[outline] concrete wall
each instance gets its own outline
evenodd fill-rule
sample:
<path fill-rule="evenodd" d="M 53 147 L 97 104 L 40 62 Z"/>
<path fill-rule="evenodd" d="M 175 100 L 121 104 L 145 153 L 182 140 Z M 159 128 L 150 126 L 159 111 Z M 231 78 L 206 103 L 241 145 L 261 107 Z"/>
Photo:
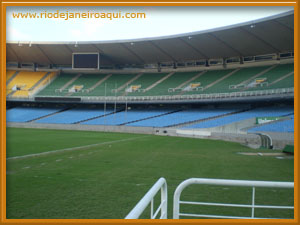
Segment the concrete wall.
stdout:
<path fill-rule="evenodd" d="M 267 132 L 263 132 L 263 133 L 267 134 L 272 138 L 273 144 L 273 148 L 276 149 L 282 149 L 287 145 L 294 145 L 294 133 L 285 133 Z"/>
<path fill-rule="evenodd" d="M 243 129 L 255 125 L 256 121 L 256 119 L 255 118 L 252 118 L 248 119 L 233 123 L 218 127 L 209 128 L 205 129 L 201 129 L 203 130 L 211 132 L 222 133 L 231 133 L 238 134 L 243 133 L 241 134 L 245 134 L 248 132 L 241 130 Z"/>
<path fill-rule="evenodd" d="M 113 126 L 93 125 L 69 124 L 49 124 L 29 123 L 17 123 L 9 122 L 8 124 L 7 122 L 7 127 L 28 128 L 50 129 L 67 130 L 73 130 L 94 131 L 112 132 L 129 133 L 134 133 L 149 134 L 153 134 L 155 133 L 155 129 L 150 127 L 137 127 L 117 126 Z"/>
<path fill-rule="evenodd" d="M 252 148 L 259 148 L 261 145 L 261 140 L 259 136 L 255 134 L 233 133 L 212 132 L 192 130 L 185 130 L 185 132 L 178 132 L 178 129 L 170 128 L 163 128 L 141 127 L 119 126 L 88 125 L 72 124 L 49 124 L 27 123 L 17 123 L 9 122 L 6 127 L 27 128 L 46 129 L 69 130 L 95 131 L 104 132 L 134 133 L 147 134 L 152 134 L 164 136 L 175 136 L 204 139 L 221 140 L 240 143 L 248 146 Z M 294 145 L 294 134 L 288 133 L 277 133 L 267 132 L 272 137 L 274 149 L 283 149 L 287 145 Z"/>
<path fill-rule="evenodd" d="M 223 133 L 214 132 L 191 130 L 186 130 L 174 129 L 168 128 L 170 129 L 161 129 L 156 133 L 157 135 L 168 136 L 176 136 L 192 138 L 208 139 L 215 140 L 222 140 L 227 141 L 234 142 L 246 145 L 252 148 L 259 148 L 261 145 L 261 140 L 259 136 L 255 134 L 243 134 Z"/>

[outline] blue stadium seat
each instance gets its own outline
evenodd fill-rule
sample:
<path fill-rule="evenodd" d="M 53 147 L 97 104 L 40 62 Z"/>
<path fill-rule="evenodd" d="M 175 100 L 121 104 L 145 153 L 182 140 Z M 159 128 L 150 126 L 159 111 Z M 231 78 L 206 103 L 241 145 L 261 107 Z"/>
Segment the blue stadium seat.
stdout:
<path fill-rule="evenodd" d="M 84 120 L 104 115 L 104 110 L 102 109 L 76 108 L 74 109 L 70 109 L 54 115 L 35 121 L 37 123 L 46 123 L 65 124 L 70 124 L 78 122 Z M 113 111 L 109 109 L 107 111 L 106 109 L 106 114 L 110 113 Z"/>
<path fill-rule="evenodd" d="M 282 121 L 274 122 L 262 125 L 261 126 L 252 128 L 247 131 L 251 133 L 260 132 L 289 132 L 293 133 L 294 131 L 294 116 L 291 116 L 290 119 Z"/>
<path fill-rule="evenodd" d="M 6 115 L 6 121 L 9 122 L 26 122 L 45 116 L 53 113 L 58 112 L 64 108 L 47 108 L 21 107 L 17 107 L 15 108 L 14 108 L 7 110 Z"/>
<path fill-rule="evenodd" d="M 233 112 L 237 109 L 191 109 L 189 110 L 185 110 L 181 111 L 155 118 L 136 122 L 134 123 L 128 124 L 128 126 L 136 126 L 155 127 L 164 127 L 183 123 L 198 120 L 205 119 Z"/>
<path fill-rule="evenodd" d="M 289 108 L 287 107 L 283 108 L 273 107 L 268 107 L 263 108 L 258 108 L 251 110 L 231 115 L 220 118 L 215 119 L 202 122 L 185 127 L 183 127 L 187 129 L 196 128 L 208 128 L 221 126 L 236 122 L 237 122 L 248 119 L 258 117 L 270 117 L 283 116 L 291 114 L 294 112 L 293 108 Z"/>
<path fill-rule="evenodd" d="M 108 115 L 104 117 L 99 118 L 81 123 L 81 124 L 94 125 L 118 125 L 138 120 L 140 120 L 151 117 L 158 116 L 171 111 L 169 110 L 128 110 L 127 112 L 123 111 L 115 114 Z"/>

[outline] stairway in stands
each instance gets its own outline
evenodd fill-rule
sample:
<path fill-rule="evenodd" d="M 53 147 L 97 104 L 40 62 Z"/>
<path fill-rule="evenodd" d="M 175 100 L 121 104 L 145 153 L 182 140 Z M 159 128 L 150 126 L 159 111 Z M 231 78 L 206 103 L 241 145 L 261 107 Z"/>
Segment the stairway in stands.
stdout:
<path fill-rule="evenodd" d="M 79 121 L 78 121 L 72 124 L 78 124 L 88 121 L 96 119 L 110 115 L 115 114 L 113 113 L 118 113 L 124 111 L 124 109 L 118 109 L 120 110 L 116 110 L 116 112 L 110 112 L 106 114 L 98 116 L 93 117 Z"/>
<path fill-rule="evenodd" d="M 137 122 L 141 121 L 155 118 L 167 115 L 181 111 L 183 110 L 176 110 L 174 111 L 169 112 L 154 116 L 150 117 L 148 117 L 141 119 L 133 121 L 127 122 L 119 125 L 126 125 Z"/>

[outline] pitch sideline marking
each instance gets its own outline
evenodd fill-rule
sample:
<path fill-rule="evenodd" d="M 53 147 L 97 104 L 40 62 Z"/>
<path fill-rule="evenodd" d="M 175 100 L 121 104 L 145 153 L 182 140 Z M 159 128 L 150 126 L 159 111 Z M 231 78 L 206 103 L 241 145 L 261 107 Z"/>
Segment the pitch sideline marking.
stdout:
<path fill-rule="evenodd" d="M 40 156 L 42 155 L 46 155 L 59 152 L 70 151 L 78 150 L 91 147 L 104 145 L 128 141 L 139 139 L 147 137 L 149 137 L 148 135 L 146 136 L 131 138 L 124 139 L 112 141 L 106 142 L 104 142 L 93 144 L 82 146 L 75 147 L 62 149 L 55 150 L 39 153 L 31 154 L 20 156 L 10 157 L 5 160 L 22 159 L 32 157 Z"/>

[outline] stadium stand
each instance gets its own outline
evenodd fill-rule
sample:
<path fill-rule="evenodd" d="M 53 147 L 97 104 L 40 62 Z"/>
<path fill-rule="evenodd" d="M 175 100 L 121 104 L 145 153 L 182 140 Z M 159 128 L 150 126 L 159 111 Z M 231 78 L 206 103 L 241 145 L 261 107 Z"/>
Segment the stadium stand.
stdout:
<path fill-rule="evenodd" d="M 221 79 L 225 76 L 235 71 L 231 69 L 229 70 L 216 70 L 208 71 L 202 75 L 198 78 L 193 81 L 193 83 L 200 83 L 200 87 L 204 88 L 203 89 L 207 88 L 215 82 Z M 184 91 L 186 92 L 181 92 L 181 94 L 196 94 L 203 93 L 203 91 Z"/>
<path fill-rule="evenodd" d="M 26 107 L 17 107 L 9 109 L 6 112 L 6 121 L 9 122 L 28 122 L 42 117 L 47 116 L 51 114 L 56 113 L 63 110 L 64 108 L 57 107 L 53 108 L 44 108 Z"/>
<path fill-rule="evenodd" d="M 147 119 L 148 118 L 158 117 L 172 112 L 171 110 L 154 110 L 148 109 L 150 110 L 145 110 L 131 109 L 133 110 L 124 111 L 116 113 L 114 113 L 104 117 L 91 120 L 82 123 L 80 124 L 93 125 L 120 125 L 134 121 Z"/>
<path fill-rule="evenodd" d="M 145 92 L 147 88 L 164 78 L 166 75 L 167 77 L 167 73 L 145 73 L 131 84 L 129 87 L 129 88 L 135 86 L 138 88 L 134 90 L 131 89 L 132 92 L 126 92 L 125 94 L 129 96 L 141 96 L 146 94 Z"/>
<path fill-rule="evenodd" d="M 290 117 L 290 119 L 282 121 L 272 122 L 262 125 L 261 126 L 252 128 L 247 131 L 251 133 L 260 132 L 294 132 L 294 115 Z"/>
<path fill-rule="evenodd" d="M 282 108 L 276 107 L 267 107 L 263 108 L 258 108 L 247 111 L 232 115 L 226 116 L 223 117 L 194 124 L 189 126 L 183 127 L 183 129 L 205 128 L 208 128 L 226 125 L 232 123 L 237 122 L 248 119 L 257 117 L 261 117 L 265 116 L 267 117 L 286 116 L 291 114 L 295 111 L 294 110 L 293 108 L 286 107 Z"/>
<path fill-rule="evenodd" d="M 6 73 L 6 82 L 8 82 L 16 72 L 17 71 L 11 70 L 7 70 Z"/>
<path fill-rule="evenodd" d="M 280 79 L 279 81 L 275 81 L 268 87 L 266 88 L 273 88 L 275 89 L 280 88 L 293 87 L 294 85 L 294 74 L 290 74 L 290 75 L 282 77 L 284 79 L 278 78 Z"/>
<path fill-rule="evenodd" d="M 172 95 L 183 95 L 217 93 L 225 93 L 269 89 L 293 87 L 293 68 L 294 64 L 284 64 L 282 65 L 264 66 L 234 69 L 213 70 L 198 72 L 156 73 L 132 74 L 69 74 L 63 73 L 56 78 L 53 82 L 36 95 L 38 96 L 116 96 L 149 96 Z"/>
<path fill-rule="evenodd" d="M 56 72 L 52 72 L 48 74 L 38 82 L 31 88 L 33 92 L 33 90 L 35 90 L 39 91 L 40 90 L 46 85 L 51 83 L 51 82 L 57 75 L 57 73 Z"/>
<path fill-rule="evenodd" d="M 104 108 L 97 108 L 89 107 L 91 108 L 85 107 L 77 107 L 79 108 L 70 109 L 48 117 L 40 119 L 35 121 L 35 123 L 45 123 L 66 124 L 71 124 L 90 119 L 97 117 L 103 116 L 103 115 L 112 113 L 113 112 L 111 109 L 107 109 L 105 113 L 103 109 Z"/>
<path fill-rule="evenodd" d="M 24 71 L 20 71 L 11 81 L 7 86 L 7 92 L 6 90 L 7 95 L 11 95 L 14 97 L 25 97 L 29 96 L 31 90 L 32 92 L 36 87 L 35 85 L 49 74 L 48 72 L 38 72 Z"/>
<path fill-rule="evenodd" d="M 145 96 L 149 96 L 154 95 L 152 96 L 163 95 L 169 95 L 176 94 L 173 92 L 169 92 L 169 88 L 175 88 L 183 83 L 187 80 L 190 79 L 198 73 L 200 72 L 188 72 L 184 73 L 182 72 L 180 73 L 175 73 L 170 76 L 165 80 L 160 83 L 156 86 L 146 92 L 145 91 Z"/>
<path fill-rule="evenodd" d="M 278 65 L 273 68 L 267 72 L 261 75 L 261 78 L 265 78 L 266 80 L 267 85 L 266 86 L 262 86 L 250 87 L 249 86 L 250 83 L 246 84 L 248 87 L 246 85 L 246 89 L 256 90 L 271 89 L 276 87 L 277 88 L 293 87 L 294 85 L 293 80 L 293 76 L 292 76 L 294 69 L 294 64 L 281 64 L 283 65 Z M 287 75 L 290 75 L 283 80 L 279 80 Z"/>
<path fill-rule="evenodd" d="M 75 96 L 85 95 L 84 94 L 84 92 L 89 92 L 93 90 L 93 86 L 106 77 L 106 75 L 104 74 L 86 74 L 84 75 L 79 77 L 71 86 L 82 86 L 81 92 L 80 89 L 78 92 L 70 93 L 70 95 Z"/>
<path fill-rule="evenodd" d="M 132 123 L 128 124 L 128 126 L 136 126 L 155 127 L 165 127 L 172 126 L 184 123 L 198 120 L 202 120 L 219 116 L 234 112 L 237 109 L 208 109 L 202 108 L 204 109 L 193 109 L 185 110 L 166 115 L 159 117 L 149 119 Z"/>
<path fill-rule="evenodd" d="M 63 73 L 59 75 L 58 74 L 57 78 L 52 81 L 47 87 L 40 91 L 37 95 L 40 96 L 44 96 L 42 95 L 49 96 L 64 96 L 66 93 L 63 92 L 62 87 L 68 82 L 76 76 L 76 74 L 69 74 Z"/>
<path fill-rule="evenodd" d="M 230 85 L 238 85 L 249 79 L 254 76 L 256 76 L 266 70 L 270 68 L 271 67 L 251 67 L 249 68 L 245 68 L 241 69 L 234 73 L 230 76 L 225 79 L 221 82 L 218 83 L 210 88 L 208 88 L 203 92 L 210 93 L 215 93 L 230 92 L 237 91 L 237 89 L 229 89 Z"/>
<path fill-rule="evenodd" d="M 90 96 L 110 96 L 121 95 L 121 93 L 120 92 L 116 93 L 115 92 L 114 90 L 119 88 L 120 87 L 125 84 L 136 76 L 138 75 L 136 74 L 114 74 L 108 78 L 105 82 L 98 86 L 90 92 L 85 95 Z"/>

